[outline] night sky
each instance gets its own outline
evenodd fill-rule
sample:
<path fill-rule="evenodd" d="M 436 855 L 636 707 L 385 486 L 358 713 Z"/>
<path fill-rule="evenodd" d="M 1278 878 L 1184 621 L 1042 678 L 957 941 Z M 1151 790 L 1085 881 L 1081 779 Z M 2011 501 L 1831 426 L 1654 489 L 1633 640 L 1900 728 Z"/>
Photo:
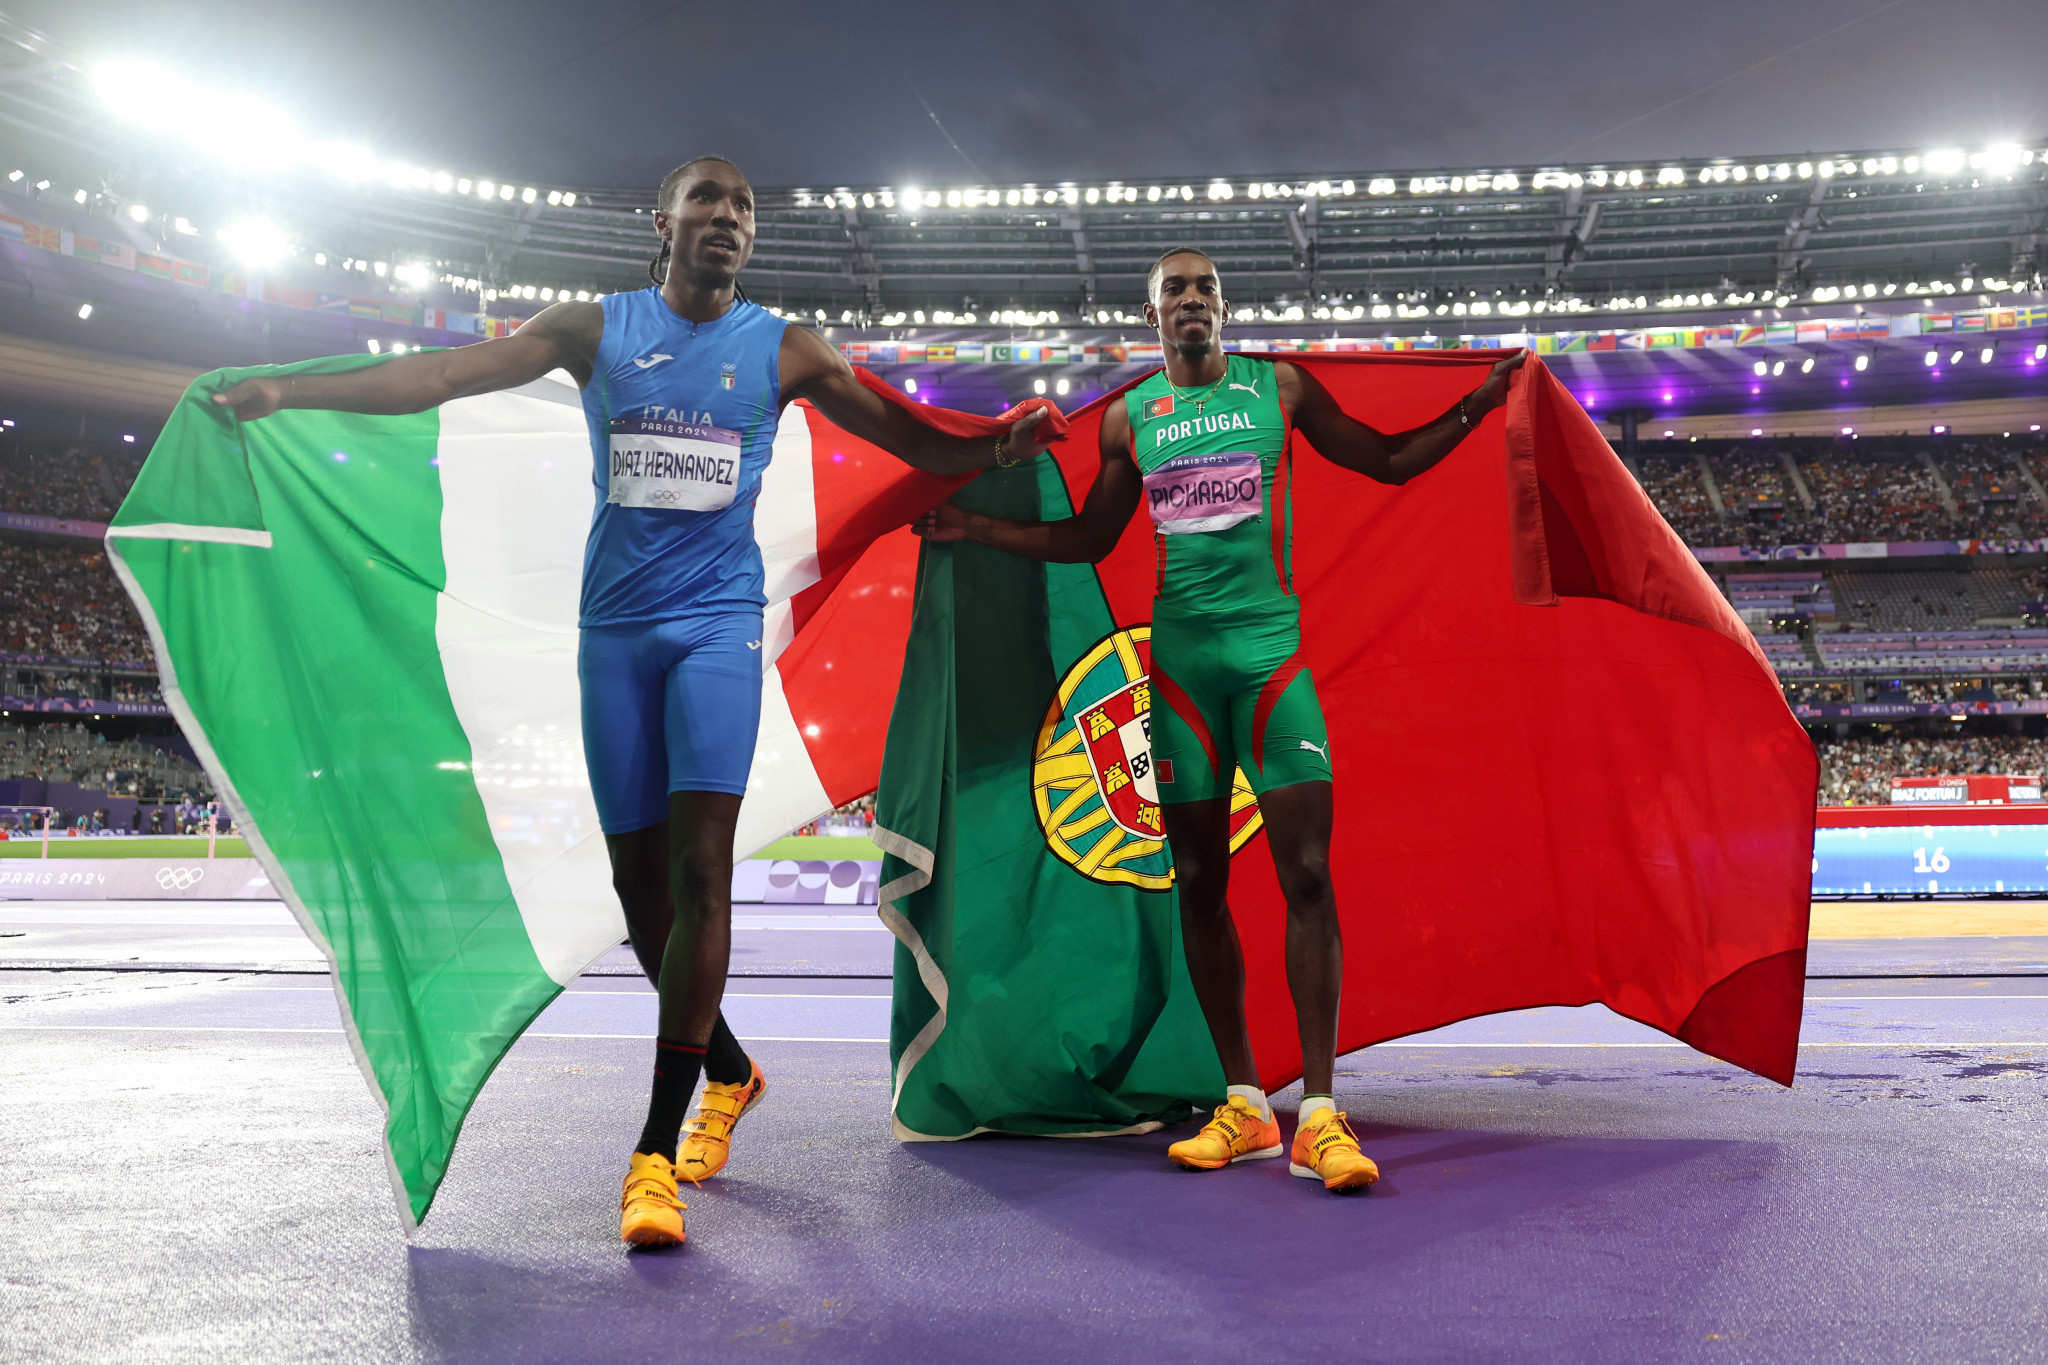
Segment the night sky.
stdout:
<path fill-rule="evenodd" d="M 479 2 L 229 0 L 0 0 L 0 7 L 85 59 L 144 56 L 220 82 L 248 86 L 298 112 L 309 129 L 457 172 L 561 184 L 650 183 L 678 159 L 705 150 L 734 157 L 757 184 L 923 183 L 1410 169 L 1981 144 L 2048 133 L 2048 0 L 1433 0 L 1429 3 L 1185 3 L 849 4 L 842 0 Z"/>

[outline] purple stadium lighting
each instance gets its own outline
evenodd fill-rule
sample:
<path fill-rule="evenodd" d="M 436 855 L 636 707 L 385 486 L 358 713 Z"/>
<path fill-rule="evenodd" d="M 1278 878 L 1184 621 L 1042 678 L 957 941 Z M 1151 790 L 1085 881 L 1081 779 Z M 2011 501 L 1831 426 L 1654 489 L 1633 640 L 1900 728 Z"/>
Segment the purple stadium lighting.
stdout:
<path fill-rule="evenodd" d="M 1749 434 L 1753 437 L 1759 437 L 1763 435 L 1763 430 L 1760 428 L 1753 428 Z"/>
<path fill-rule="evenodd" d="M 123 442 L 131 444 L 135 442 L 136 439 L 134 435 L 130 434 L 124 434 L 122 438 Z"/>
<path fill-rule="evenodd" d="M 1752 395 L 1759 395 L 1761 391 L 1760 386 L 1752 386 Z"/>
<path fill-rule="evenodd" d="M 1662 401 L 1668 403 L 1673 401 L 1673 394 L 1667 391 L 1662 394 Z"/>

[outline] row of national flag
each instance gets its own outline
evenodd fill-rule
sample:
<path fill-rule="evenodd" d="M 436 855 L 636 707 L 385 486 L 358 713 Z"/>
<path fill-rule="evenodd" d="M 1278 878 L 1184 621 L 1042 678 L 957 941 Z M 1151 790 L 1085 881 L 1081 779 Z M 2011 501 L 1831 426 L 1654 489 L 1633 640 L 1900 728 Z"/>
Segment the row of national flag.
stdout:
<path fill-rule="evenodd" d="M 186 260 L 171 254 L 141 250 L 130 243 L 0 214 L 0 241 L 12 241 L 60 255 L 159 280 L 287 307 L 343 314 L 352 318 L 487 337 L 509 335 L 517 320 L 482 317 L 476 314 L 289 286 L 250 272 Z"/>

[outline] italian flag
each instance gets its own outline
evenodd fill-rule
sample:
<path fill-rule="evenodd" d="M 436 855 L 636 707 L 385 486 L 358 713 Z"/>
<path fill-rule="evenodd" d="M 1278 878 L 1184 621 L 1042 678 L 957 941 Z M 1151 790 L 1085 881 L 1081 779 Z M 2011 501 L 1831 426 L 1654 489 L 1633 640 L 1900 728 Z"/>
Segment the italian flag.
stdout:
<path fill-rule="evenodd" d="M 577 388 L 560 372 L 524 387 L 398 418 L 293 409 L 244 425 L 209 397 L 249 375 L 329 372 L 385 362 L 362 356 L 202 375 L 185 394 L 108 532 L 109 557 L 141 612 L 155 646 L 166 700 L 292 911 L 330 959 L 348 1038 L 385 1112 L 389 1169 L 408 1227 L 428 1210 L 466 1112 L 499 1058 L 563 986 L 625 937 L 582 756 L 575 657 L 581 561 L 593 502 L 588 432 Z M 756 513 L 768 592 L 761 731 L 738 837 L 741 857 L 875 785 L 910 617 L 916 547 L 905 525 L 960 483 L 925 475 L 831 426 L 800 402 L 783 410 Z M 959 435 L 993 433 L 1001 421 L 913 409 Z"/>

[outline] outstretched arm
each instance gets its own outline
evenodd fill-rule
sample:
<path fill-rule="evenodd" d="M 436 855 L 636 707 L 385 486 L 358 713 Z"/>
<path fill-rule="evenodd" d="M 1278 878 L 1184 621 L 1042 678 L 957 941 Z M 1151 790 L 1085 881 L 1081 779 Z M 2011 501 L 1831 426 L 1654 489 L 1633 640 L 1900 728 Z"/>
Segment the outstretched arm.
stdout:
<path fill-rule="evenodd" d="M 1481 386 L 1434 421 L 1404 432 L 1383 434 L 1347 415 L 1324 386 L 1309 372 L 1288 362 L 1277 362 L 1279 396 L 1292 415 L 1293 424 L 1317 451 L 1333 463 L 1383 483 L 1400 485 L 1428 470 L 1450 453 L 1485 415 L 1504 401 L 1511 374 L 1528 359 L 1525 350 L 1494 365 Z"/>
<path fill-rule="evenodd" d="M 896 456 L 916 469 L 946 475 L 972 473 L 997 461 L 999 442 L 990 437 L 958 437 L 939 432 L 863 385 L 840 353 L 808 328 L 792 325 L 785 329 L 779 357 L 784 396 L 808 399 L 830 422 Z M 1005 464 L 1037 457 L 1047 446 L 1035 433 L 1046 413 L 1040 407 L 1014 423 L 999 445 Z"/>
<path fill-rule="evenodd" d="M 1060 563 L 1099 562 L 1114 548 L 1141 497 L 1142 481 L 1130 454 L 1128 418 L 1119 402 L 1106 413 L 1100 429 L 1101 467 L 1080 511 L 1074 516 L 1050 522 L 1019 522 L 964 512 L 947 502 L 912 523 L 916 534 L 940 543 L 970 540 L 1027 558 Z"/>
<path fill-rule="evenodd" d="M 601 304 L 570 302 L 552 305 L 524 324 L 510 337 L 397 358 L 386 363 L 338 373 L 249 378 L 213 396 L 214 404 L 232 407 L 242 421 L 256 420 L 282 408 L 308 408 L 388 415 L 420 412 L 459 397 L 517 387 L 559 368 L 567 368 L 580 384 L 587 384 L 603 329 Z"/>

